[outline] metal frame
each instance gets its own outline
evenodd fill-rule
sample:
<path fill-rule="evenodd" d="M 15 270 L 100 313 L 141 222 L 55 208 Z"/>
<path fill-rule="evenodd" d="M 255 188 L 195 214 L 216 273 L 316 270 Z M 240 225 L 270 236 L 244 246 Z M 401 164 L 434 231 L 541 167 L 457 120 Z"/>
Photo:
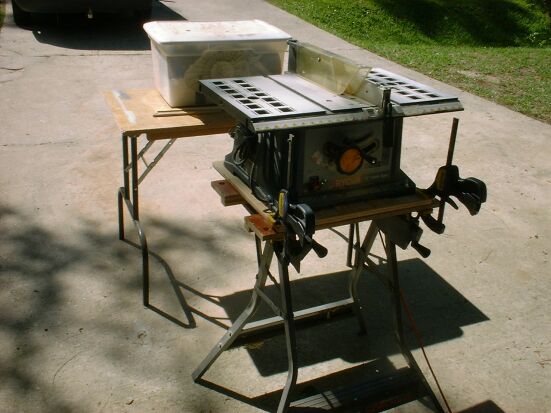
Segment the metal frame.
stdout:
<path fill-rule="evenodd" d="M 386 234 L 384 244 L 389 271 L 387 275 L 381 273 L 375 268 L 377 264 L 368 257 L 379 231 L 376 221 L 372 222 L 361 244 L 359 242 L 359 223 L 350 224 L 348 243 L 349 252 L 347 260 L 350 267 L 351 255 L 355 249 L 354 261 L 349 275 L 349 298 L 294 313 L 291 298 L 291 286 L 288 269 L 290 262 L 286 247 L 288 241 L 287 236 L 282 240 L 266 241 L 262 252 L 260 239 L 256 237 L 255 242 L 258 260 L 258 270 L 250 301 L 246 308 L 198 366 L 192 374 L 193 380 L 197 383 L 223 352 L 229 348 L 236 339 L 248 332 L 258 333 L 277 324 L 284 326 L 288 365 L 288 376 L 282 391 L 277 411 L 278 413 L 287 412 L 297 383 L 298 368 L 295 322 L 306 317 L 317 317 L 328 312 L 345 307 L 352 308 L 356 314 L 361 332 L 365 333 L 367 329 L 362 306 L 357 293 L 357 284 L 361 275 L 366 270 L 377 275 L 389 289 L 394 315 L 394 330 L 399 347 L 416 381 L 423 389 L 422 396 L 427 396 L 433 403 L 437 412 L 444 413 L 443 409 L 422 373 L 406 343 L 403 328 L 396 250 L 396 246 Z M 270 300 L 263 291 L 268 277 L 274 281 L 270 271 L 270 265 L 275 252 L 277 258 L 279 281 L 280 301 L 279 305 Z M 275 313 L 276 317 L 248 324 L 263 300 Z M 358 242 L 354 245 L 354 231 Z"/>
<path fill-rule="evenodd" d="M 125 232 L 123 203 L 125 204 L 131 217 L 138 234 L 142 255 L 142 275 L 143 303 L 145 307 L 149 306 L 149 252 L 146 235 L 139 218 L 139 186 L 152 169 L 156 166 L 159 161 L 173 144 L 176 138 L 169 139 L 157 154 L 151 163 L 147 162 L 144 155 L 152 147 L 155 141 L 150 139 L 138 153 L 138 139 L 141 135 L 127 135 L 122 133 L 122 153 L 123 187 L 120 187 L 117 192 L 118 210 L 119 240 L 125 240 Z M 145 168 L 140 175 L 139 171 L 138 163 L 140 159 L 144 162 Z"/>
<path fill-rule="evenodd" d="M 441 413 L 445 413 L 436 396 L 432 390 L 407 345 L 405 338 L 402 317 L 402 308 L 396 252 L 396 246 L 386 234 L 385 236 L 385 248 L 389 267 L 390 287 L 391 298 L 394 309 L 394 325 L 398 343 L 402 354 L 405 358 L 410 368 L 417 374 L 417 378 L 425 389 L 427 395 L 435 406 L 437 412 Z"/>

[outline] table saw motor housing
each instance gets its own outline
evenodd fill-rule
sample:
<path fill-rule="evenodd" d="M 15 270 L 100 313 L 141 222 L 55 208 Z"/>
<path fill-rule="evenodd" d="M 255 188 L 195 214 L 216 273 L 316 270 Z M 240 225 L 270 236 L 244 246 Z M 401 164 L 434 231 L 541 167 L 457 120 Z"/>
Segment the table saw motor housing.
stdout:
<path fill-rule="evenodd" d="M 270 204 L 275 204 L 280 189 L 288 188 L 290 201 L 294 203 L 306 203 L 315 209 L 365 199 L 371 199 L 409 194 L 415 192 L 415 184 L 399 169 L 400 159 L 402 118 L 396 118 L 388 121 L 380 120 L 347 124 L 264 132 L 254 134 L 241 125 L 233 131 L 234 145 L 232 152 L 225 157 L 225 167 L 248 184 L 255 195 Z"/>

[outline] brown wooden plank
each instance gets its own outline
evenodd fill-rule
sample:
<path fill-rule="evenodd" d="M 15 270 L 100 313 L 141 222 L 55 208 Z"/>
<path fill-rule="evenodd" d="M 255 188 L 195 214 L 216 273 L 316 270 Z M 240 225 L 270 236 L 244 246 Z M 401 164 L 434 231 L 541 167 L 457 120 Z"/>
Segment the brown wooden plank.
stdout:
<path fill-rule="evenodd" d="M 420 192 L 415 194 L 406 196 L 390 198 L 377 199 L 341 205 L 316 211 L 316 227 L 321 229 L 335 226 L 344 225 L 364 220 L 369 220 L 387 217 L 391 216 L 404 215 L 414 212 L 428 212 L 438 205 L 437 201 L 433 198 L 427 196 Z"/>
<path fill-rule="evenodd" d="M 226 180 L 230 182 L 238 193 L 244 198 L 245 202 L 251 206 L 256 212 L 264 217 L 268 221 L 273 222 L 272 213 L 267 210 L 267 206 L 254 195 L 249 187 L 227 169 L 224 165 L 222 161 L 213 162 L 213 166 Z"/>
<path fill-rule="evenodd" d="M 216 112 L 210 111 L 203 112 L 199 111 L 195 113 L 182 116 L 157 117 L 153 115 L 159 111 L 168 111 L 173 110 L 155 89 L 130 89 L 128 90 L 114 90 L 104 93 L 105 98 L 122 133 L 127 136 L 134 136 L 146 133 L 149 140 L 209 135 L 220 133 L 226 133 L 234 126 L 235 122 L 231 117 L 221 110 Z"/>
<path fill-rule="evenodd" d="M 414 212 L 419 212 L 428 213 L 439 204 L 435 199 L 427 196 L 420 192 L 411 195 L 399 197 L 370 200 L 340 205 L 315 211 L 316 217 L 316 229 L 320 229 L 350 224 L 351 223 L 400 215 L 405 215 Z M 252 208 L 266 220 L 273 222 L 273 218 L 266 205 L 253 195 L 251 189 L 224 166 L 223 162 L 213 162 L 214 168 L 227 180 L 232 184 L 235 189 Z M 274 227 L 276 232 L 283 231 L 282 225 Z"/>
<path fill-rule="evenodd" d="M 245 204 L 246 202 L 242 196 L 238 193 L 230 182 L 226 180 L 211 181 L 211 187 L 220 195 L 222 204 L 226 206 Z"/>
<path fill-rule="evenodd" d="M 264 241 L 271 240 L 279 240 L 283 239 L 283 232 L 279 232 L 274 229 L 273 222 L 266 220 L 263 216 L 259 214 L 249 216 L 245 217 L 245 228 L 249 231 L 254 232 L 260 239 Z"/>

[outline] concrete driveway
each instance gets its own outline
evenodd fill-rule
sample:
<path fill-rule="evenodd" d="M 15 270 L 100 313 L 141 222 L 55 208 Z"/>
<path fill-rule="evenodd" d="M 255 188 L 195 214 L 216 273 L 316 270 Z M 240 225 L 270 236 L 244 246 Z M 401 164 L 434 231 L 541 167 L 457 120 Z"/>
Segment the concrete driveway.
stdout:
<path fill-rule="evenodd" d="M 220 178 L 210 165 L 229 151 L 232 141 L 225 135 L 179 140 L 141 186 L 142 218 L 155 257 L 152 261 L 152 310 L 141 305 L 140 251 L 117 239 L 116 189 L 122 182 L 119 132 L 101 93 L 110 89 L 153 88 L 148 40 L 139 26 L 129 20 L 106 19 L 98 24 L 64 19 L 60 25 L 47 24 L 32 31 L 15 27 L 9 3 L 6 21 L 0 32 L 0 343 L 0 410 L 4 412 L 235 412 L 270 411 L 285 380 L 286 359 L 283 340 L 276 338 L 226 352 L 204 377 L 225 391 L 216 391 L 192 382 L 191 373 L 243 307 L 256 272 L 253 239 L 242 230 L 243 208 L 223 208 L 209 182 Z M 454 412 L 551 413 L 551 213 L 551 126 L 440 83 L 371 54 L 283 12 L 261 0 L 175 0 L 156 5 L 153 19 L 221 20 L 259 18 L 273 24 L 294 36 L 372 66 L 382 67 L 459 95 L 463 105 L 455 160 L 464 176 L 476 176 L 487 182 L 490 197 L 477 217 L 447 208 L 445 235 L 438 236 L 425 231 L 423 242 L 433 253 L 424 261 L 413 251 L 399 251 L 404 291 L 425 340 L 429 356 Z M 391 366 L 397 357 L 385 319 L 377 314 L 385 308 L 377 283 L 362 279 L 362 295 L 371 304 L 368 319 L 373 329 L 368 337 L 357 337 L 355 320 L 348 319 L 299 332 L 301 382 L 379 358 Z M 421 188 L 429 185 L 445 159 L 452 114 L 406 119 L 402 167 Z M 337 276 L 318 277 L 314 275 L 344 269 L 344 244 L 326 230 L 316 236 L 331 252 L 325 260 L 307 259 L 301 276 L 293 275 L 299 292 L 336 291 Z M 403 412 L 427 411 L 421 404 L 397 409 Z M 411 343 L 423 370 L 429 374 L 416 343 Z"/>

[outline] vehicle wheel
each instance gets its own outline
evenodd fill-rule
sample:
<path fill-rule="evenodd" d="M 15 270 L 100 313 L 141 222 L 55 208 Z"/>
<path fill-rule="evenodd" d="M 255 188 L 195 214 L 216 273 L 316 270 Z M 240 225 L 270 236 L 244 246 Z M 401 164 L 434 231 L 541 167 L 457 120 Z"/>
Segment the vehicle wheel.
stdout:
<path fill-rule="evenodd" d="M 13 17 L 15 24 L 21 27 L 25 28 L 31 25 L 31 13 L 28 12 L 22 9 L 16 2 L 16 0 L 12 0 L 12 7 Z"/>

